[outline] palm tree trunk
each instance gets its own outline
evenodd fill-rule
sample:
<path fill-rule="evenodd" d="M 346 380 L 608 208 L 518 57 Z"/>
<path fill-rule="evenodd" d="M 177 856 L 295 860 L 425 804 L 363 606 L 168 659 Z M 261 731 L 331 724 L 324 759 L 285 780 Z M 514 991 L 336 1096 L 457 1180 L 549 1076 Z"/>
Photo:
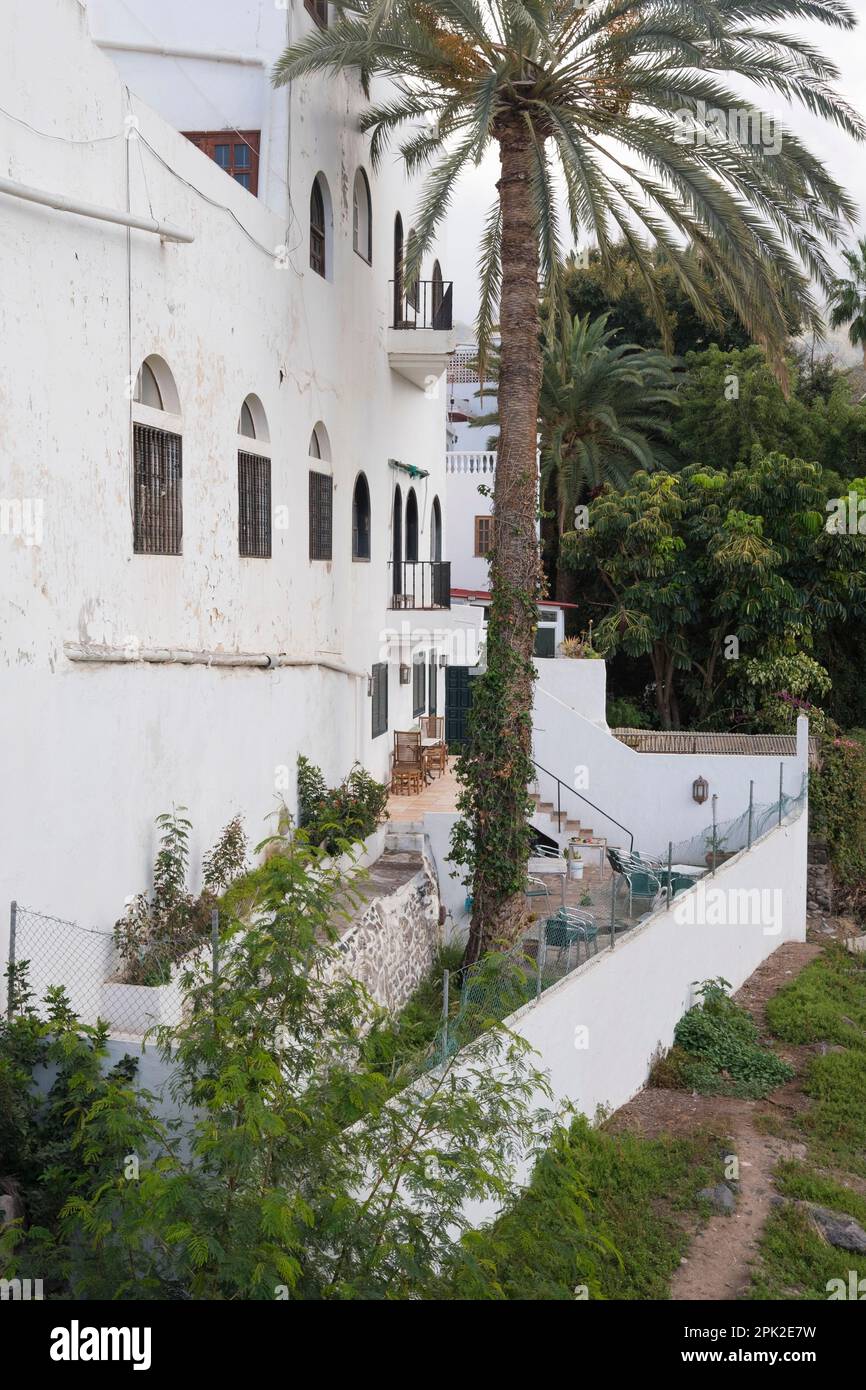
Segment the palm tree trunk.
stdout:
<path fill-rule="evenodd" d="M 502 216 L 502 280 L 500 300 L 501 349 L 498 395 L 500 433 L 494 491 L 493 551 L 490 571 L 492 596 L 487 635 L 487 673 L 475 685 L 468 758 L 474 847 L 473 910 L 466 960 L 470 964 L 488 949 L 513 943 L 526 921 L 524 890 L 529 846 L 527 785 L 531 777 L 533 646 L 540 586 L 540 561 L 537 534 L 537 426 L 541 373 L 538 321 L 538 233 L 532 186 L 533 146 L 525 125 L 515 117 L 498 131 L 502 172 L 498 186 Z"/>

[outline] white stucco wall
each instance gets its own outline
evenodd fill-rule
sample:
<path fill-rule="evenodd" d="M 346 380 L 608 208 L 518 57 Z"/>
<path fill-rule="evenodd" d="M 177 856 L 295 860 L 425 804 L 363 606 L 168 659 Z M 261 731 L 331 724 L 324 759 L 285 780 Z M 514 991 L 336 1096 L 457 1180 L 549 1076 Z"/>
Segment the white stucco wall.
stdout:
<path fill-rule="evenodd" d="M 606 663 L 603 659 L 536 658 L 534 663 L 538 678 L 536 687 L 557 698 L 561 703 L 606 731 Z"/>
<path fill-rule="evenodd" d="M 759 965 L 785 941 L 805 940 L 808 815 L 806 810 L 727 863 L 707 883 L 723 891 L 733 918 L 737 892 L 760 890 L 771 895 L 770 931 L 743 913 L 744 925 L 714 925 L 698 910 L 695 922 L 682 922 L 685 898 L 698 894 L 697 888 L 677 898 L 671 909 L 659 911 L 617 941 L 613 950 L 608 949 L 608 938 L 602 933 L 598 954 L 505 1021 L 510 1029 L 527 1040 L 535 1050 L 534 1065 L 549 1076 L 555 1106 L 568 1102 L 590 1118 L 623 1105 L 645 1085 L 654 1055 L 672 1044 L 676 1023 L 696 1001 L 694 984 L 723 976 L 736 991 Z M 476 1226 L 496 1216 L 494 1205 L 476 1203 L 465 1213 Z M 524 1184 L 531 1174 L 531 1160 L 518 1163 L 514 1181 Z"/>
<path fill-rule="evenodd" d="M 578 791 L 600 811 L 564 793 L 564 805 L 573 806 L 582 823 L 615 845 L 629 845 L 621 825 L 634 834 L 634 848 L 645 853 L 666 853 L 669 840 L 676 843 L 700 834 L 712 821 L 712 802 L 695 803 L 691 784 L 701 775 L 709 782 L 709 796 L 717 795 L 717 819 L 721 823 L 748 810 L 750 781 L 754 781 L 754 805 L 778 801 L 780 763 L 783 767 L 784 794 L 798 795 L 808 764 L 808 722 L 799 720 L 797 755 L 778 758 L 758 755 L 637 753 L 549 689 L 550 676 L 543 673 L 536 684 L 533 723 L 533 758 L 553 776 L 538 773 L 538 789 L 543 799 L 556 801 L 555 776 Z M 559 679 L 559 669 L 573 665 L 565 659 L 547 664 Z M 587 662 L 572 664 L 590 669 L 603 663 Z"/>
<path fill-rule="evenodd" d="M 187 805 L 196 828 L 193 861 L 237 809 L 257 839 L 279 790 L 293 807 L 295 757 L 304 751 L 334 782 L 357 755 L 376 776 L 387 777 L 394 729 L 412 726 L 412 686 L 399 684 L 398 666 L 473 617 L 390 611 L 391 516 L 395 485 L 416 490 L 420 519 L 419 557 L 430 555 L 430 510 L 438 495 L 447 532 L 444 460 L 445 394 L 420 390 L 392 369 L 386 347 L 395 212 L 410 226 L 416 197 L 395 160 L 373 176 L 356 116 L 363 99 L 355 76 L 296 86 L 292 96 L 291 185 L 294 211 L 289 222 L 248 194 L 126 87 L 113 58 L 93 45 L 79 0 L 42 0 L 10 11 L 0 57 L 3 106 L 33 130 L 0 114 L 3 174 L 21 183 L 172 223 L 195 235 L 189 246 L 0 195 L 0 344 L 0 498 L 39 502 L 41 540 L 12 530 L 0 535 L 0 693 L 4 716 L 0 747 L 0 953 L 11 899 L 98 926 L 113 922 L 126 895 L 147 886 L 155 816 L 175 802 Z M 179 394 L 183 443 L 183 555 L 132 554 L 130 379 L 153 352 L 168 362 Z M 247 394 L 259 396 L 267 417 L 272 462 L 273 554 L 269 561 L 238 556 L 237 419 Z M 124 649 L 281 653 L 311 665 L 289 670 L 72 665 L 63 648 L 69 642 Z M 328 281 L 309 269 L 309 187 L 321 170 L 333 199 L 333 275 Z M 308 560 L 308 468 L 333 474 L 333 560 Z M 373 264 L 352 251 L 351 180 L 359 163 L 370 173 L 373 203 Z M 351 491 L 362 468 L 371 488 L 372 544 L 369 562 L 351 561 Z M 389 661 L 389 731 L 373 740 L 366 674 L 383 659 Z M 148 5 L 148 25 L 167 40 L 187 33 L 193 9 Z M 252 3 L 219 11 L 232 19 L 235 49 L 252 48 L 249 17 L 270 10 Z M 308 459 L 310 432 L 321 421 L 330 441 L 330 462 Z M 123 131 L 131 114 L 159 158 Z M 413 484 L 391 459 L 426 471 Z M 321 660 L 342 664 L 359 677 L 322 670 Z M 444 672 L 437 669 L 438 709 L 444 707 Z M 218 32 L 212 42 L 231 47 L 231 34 Z M 90 17 L 118 12 L 107 3 Z"/>

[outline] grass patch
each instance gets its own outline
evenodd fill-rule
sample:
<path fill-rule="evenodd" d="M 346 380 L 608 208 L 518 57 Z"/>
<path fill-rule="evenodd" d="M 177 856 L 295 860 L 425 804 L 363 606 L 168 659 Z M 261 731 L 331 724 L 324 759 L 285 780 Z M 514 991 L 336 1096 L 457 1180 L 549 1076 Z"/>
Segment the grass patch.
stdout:
<path fill-rule="evenodd" d="M 760 1242 L 761 1266 L 754 1273 L 749 1293 L 750 1300 L 826 1300 L 828 1296 L 828 1281 L 841 1278 L 847 1286 L 849 1270 L 856 1267 L 854 1254 L 831 1247 L 818 1235 L 807 1214 L 801 1207 L 785 1206 L 773 1210 L 766 1224 Z"/>
<path fill-rule="evenodd" d="M 462 1243 L 463 1258 L 440 1297 L 459 1300 L 539 1300 L 574 1301 L 576 1287 L 586 1284 L 590 1298 L 633 1300 L 667 1300 L 671 1278 L 689 1241 L 684 1213 L 698 1217 L 697 1191 L 722 1179 L 725 1146 L 721 1137 L 702 1130 L 687 1138 L 662 1137 L 651 1141 L 631 1134 L 610 1134 L 580 1118 L 567 1130 L 559 1131 L 552 1146 L 538 1163 L 530 1185 L 493 1226 L 466 1234 Z"/>
<path fill-rule="evenodd" d="M 649 1080 L 653 1086 L 696 1091 L 701 1094 L 757 1099 L 767 1095 L 794 1075 L 793 1068 L 760 1043 L 757 1026 L 748 1011 L 730 999 L 728 981 L 706 981 L 698 992 L 703 1001 L 687 1012 L 676 1026 L 673 1048 L 655 1063 Z"/>
<path fill-rule="evenodd" d="M 766 1016 L 772 1033 L 782 1040 L 794 1044 L 807 1044 L 823 1041 L 866 1050 L 866 959 L 851 954 L 835 943 L 831 943 L 821 956 L 807 966 L 796 979 L 787 984 L 766 1004 Z"/>
<path fill-rule="evenodd" d="M 793 1118 L 792 1125 L 807 1139 L 812 1163 L 866 1177 L 866 961 L 829 942 L 823 953 L 767 1003 L 767 1020 L 774 1034 L 790 1044 L 813 1045 L 824 1042 L 838 1049 L 812 1056 L 805 1065 L 802 1087 L 813 1103 L 807 1111 Z M 805 1209 L 784 1205 L 771 1213 L 760 1242 L 761 1263 L 754 1273 L 750 1295 L 753 1299 L 828 1299 L 828 1281 L 841 1278 L 847 1288 L 849 1270 L 856 1267 L 857 1256 L 832 1247 L 817 1233 Z M 866 1227 L 866 1198 L 805 1164 L 786 1160 L 776 1169 L 775 1182 L 781 1194 L 795 1200 L 812 1202 L 848 1214 Z"/>
<path fill-rule="evenodd" d="M 866 1176 L 866 961 L 831 942 L 822 954 L 767 1003 L 767 1018 L 773 1034 L 791 1043 L 814 1044 L 822 1041 L 842 1049 L 811 1057 L 804 1070 L 803 1091 L 813 1102 L 809 1110 L 795 1121 L 810 1143 L 810 1155 L 819 1163 Z"/>

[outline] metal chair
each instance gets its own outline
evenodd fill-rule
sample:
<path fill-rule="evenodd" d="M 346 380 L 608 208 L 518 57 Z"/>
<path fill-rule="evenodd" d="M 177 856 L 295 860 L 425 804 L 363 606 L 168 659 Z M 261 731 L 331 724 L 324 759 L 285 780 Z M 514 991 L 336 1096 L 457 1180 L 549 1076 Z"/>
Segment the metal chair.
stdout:
<path fill-rule="evenodd" d="M 561 959 L 562 951 L 566 950 L 566 974 L 570 969 L 570 958 L 572 946 L 577 946 L 577 964 L 580 964 L 580 945 L 582 941 L 585 946 L 585 956 L 588 961 L 591 945 L 593 955 L 598 953 L 598 928 L 592 916 L 569 907 L 561 907 L 545 924 L 545 946 L 557 948 Z"/>

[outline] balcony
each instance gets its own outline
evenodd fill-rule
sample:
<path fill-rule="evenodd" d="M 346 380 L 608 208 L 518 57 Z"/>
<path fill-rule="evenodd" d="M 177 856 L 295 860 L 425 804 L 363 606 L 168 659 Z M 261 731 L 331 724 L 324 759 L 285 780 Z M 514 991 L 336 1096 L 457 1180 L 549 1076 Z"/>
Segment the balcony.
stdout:
<path fill-rule="evenodd" d="M 389 603 L 390 609 L 417 610 L 437 610 L 450 609 L 451 603 L 450 585 L 451 561 L 393 561 L 388 563 L 391 580 L 391 597 Z"/>
<path fill-rule="evenodd" d="M 439 380 L 455 347 L 456 339 L 452 324 L 452 299 L 453 281 L 418 281 L 410 293 L 406 293 L 401 282 L 392 280 L 389 284 L 389 302 L 391 306 L 391 322 L 387 332 L 387 349 L 391 368 L 421 390 L 430 390 Z"/>

